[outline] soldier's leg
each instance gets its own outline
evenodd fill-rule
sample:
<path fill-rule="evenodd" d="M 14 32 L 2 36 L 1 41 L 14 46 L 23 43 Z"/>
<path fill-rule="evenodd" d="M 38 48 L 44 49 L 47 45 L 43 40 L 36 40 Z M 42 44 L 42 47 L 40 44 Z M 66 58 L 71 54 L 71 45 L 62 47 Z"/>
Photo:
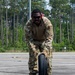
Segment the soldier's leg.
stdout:
<path fill-rule="evenodd" d="M 29 64 L 28 62 L 29 66 L 29 71 L 30 71 L 29 75 L 31 75 L 35 74 L 36 75 L 38 69 L 37 66 L 37 58 L 38 52 L 36 53 L 37 52 L 33 50 L 35 49 L 35 50 L 39 51 L 37 50 L 36 46 L 32 45 L 32 48 L 30 45 L 29 56 Z"/>
<path fill-rule="evenodd" d="M 52 58 L 48 57 L 48 66 L 49 64 L 48 69 L 48 75 L 52 75 Z"/>
<path fill-rule="evenodd" d="M 48 59 L 48 66 L 49 64 L 48 69 L 48 75 L 52 75 L 52 49 L 50 48 L 47 59 Z"/>
<path fill-rule="evenodd" d="M 47 68 L 48 75 L 52 75 L 52 52 L 51 54 L 49 50 L 45 50 L 42 52 L 44 52 L 47 58 L 48 66 L 48 70 Z"/>
<path fill-rule="evenodd" d="M 29 64 L 28 62 L 29 66 L 30 75 L 37 73 L 37 58 L 36 60 L 37 56 L 34 55 L 34 52 L 31 52 L 29 58 Z"/>
<path fill-rule="evenodd" d="M 46 55 L 48 64 L 48 75 L 52 75 L 52 44 L 47 44 L 46 42 L 46 46 L 44 43 L 43 48 L 44 48 L 43 52 L 47 54 L 44 55 Z"/>

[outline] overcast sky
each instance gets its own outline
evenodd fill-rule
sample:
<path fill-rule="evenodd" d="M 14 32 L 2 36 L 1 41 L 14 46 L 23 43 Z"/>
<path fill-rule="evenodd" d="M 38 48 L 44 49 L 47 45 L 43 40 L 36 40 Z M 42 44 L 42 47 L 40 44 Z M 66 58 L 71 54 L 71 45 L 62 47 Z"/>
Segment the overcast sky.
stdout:
<path fill-rule="evenodd" d="M 45 4 L 47 4 L 46 9 L 52 10 L 50 9 L 52 8 L 48 5 L 49 1 L 50 0 L 44 0 L 48 3 Z"/>

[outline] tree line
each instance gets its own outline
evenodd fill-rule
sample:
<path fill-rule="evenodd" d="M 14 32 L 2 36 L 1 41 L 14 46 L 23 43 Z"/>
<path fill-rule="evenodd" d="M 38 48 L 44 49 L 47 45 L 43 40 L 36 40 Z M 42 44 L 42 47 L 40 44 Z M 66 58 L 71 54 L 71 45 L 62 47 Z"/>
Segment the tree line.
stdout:
<path fill-rule="evenodd" d="M 29 5 L 28 0 L 0 0 L 0 51 L 6 52 L 4 51 L 9 50 L 16 49 L 18 50 L 27 51 L 28 49 L 27 45 L 25 41 L 24 30 L 25 23 L 27 22 L 28 18 L 28 14 L 29 10 L 28 12 Z M 75 46 L 74 48 L 75 42 L 75 0 L 49 0 L 48 6 L 52 7 L 50 8 L 52 9 L 46 8 L 46 4 L 47 5 L 45 0 L 31 0 L 31 4 L 32 4 L 31 10 L 33 10 L 35 8 L 40 8 L 40 9 L 45 15 L 47 17 L 50 19 L 53 25 L 54 29 L 54 35 L 53 46 L 54 50 L 58 51 L 59 50 L 63 50 L 64 46 L 65 47 L 69 50 L 75 50 Z"/>

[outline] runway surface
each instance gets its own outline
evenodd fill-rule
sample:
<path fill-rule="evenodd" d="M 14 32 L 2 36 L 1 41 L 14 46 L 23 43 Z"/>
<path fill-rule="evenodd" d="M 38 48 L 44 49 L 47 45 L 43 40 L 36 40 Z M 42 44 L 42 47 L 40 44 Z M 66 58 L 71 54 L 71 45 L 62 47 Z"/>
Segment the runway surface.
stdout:
<path fill-rule="evenodd" d="M 28 53 L 0 53 L 0 75 L 28 75 L 29 71 L 28 70 L 28 60 L 29 56 L 28 58 Z M 53 68 L 52 72 L 54 73 L 51 75 L 75 75 L 75 52 L 54 52 L 53 55 L 52 63 L 53 67 L 52 70 Z"/>

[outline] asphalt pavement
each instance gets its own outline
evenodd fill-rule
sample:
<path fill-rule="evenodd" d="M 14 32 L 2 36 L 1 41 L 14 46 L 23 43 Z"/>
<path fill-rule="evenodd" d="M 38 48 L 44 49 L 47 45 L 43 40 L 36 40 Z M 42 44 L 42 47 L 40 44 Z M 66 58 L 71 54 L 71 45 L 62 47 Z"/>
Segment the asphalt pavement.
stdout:
<path fill-rule="evenodd" d="M 28 53 L 0 53 L 0 75 L 28 75 L 29 71 L 28 68 L 28 60 L 29 56 L 28 58 Z M 75 52 L 54 52 L 53 55 L 52 64 L 53 66 L 52 70 L 53 68 L 52 72 L 54 73 L 51 75 L 75 75 Z"/>
<path fill-rule="evenodd" d="M 54 56 L 53 59 L 53 75 L 75 75 L 75 52 L 68 52 L 64 53 L 66 52 L 62 53 L 63 52 L 59 53 L 54 53 L 53 56 Z"/>

